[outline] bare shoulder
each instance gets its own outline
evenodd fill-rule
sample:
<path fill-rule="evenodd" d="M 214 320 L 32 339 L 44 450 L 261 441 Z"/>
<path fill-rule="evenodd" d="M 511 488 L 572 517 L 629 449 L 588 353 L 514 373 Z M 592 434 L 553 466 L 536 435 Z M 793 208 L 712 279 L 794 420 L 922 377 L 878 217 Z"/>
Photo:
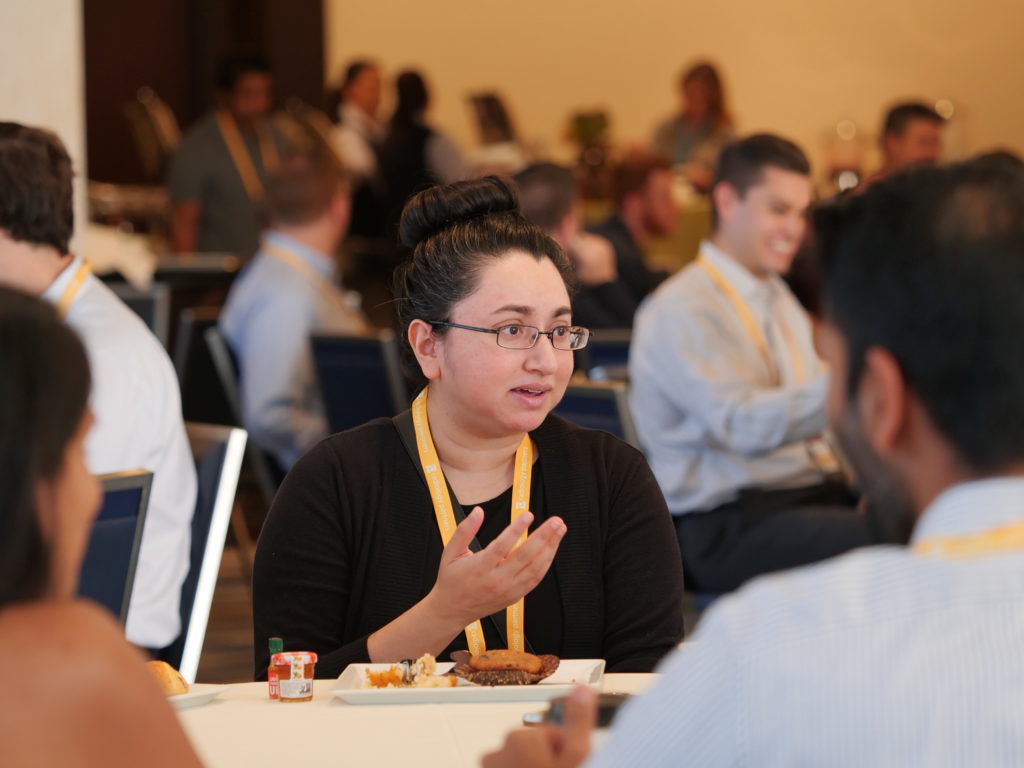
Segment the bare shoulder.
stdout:
<path fill-rule="evenodd" d="M 190 766 L 198 764 L 169 706 L 145 667 L 143 654 L 124 639 L 122 629 L 103 609 L 82 601 L 64 600 L 9 606 L 0 611 L 0 676 L 9 680 L 26 680 L 26 670 L 32 670 L 31 684 L 19 685 L 17 706 L 0 718 L 0 739 L 16 764 L 46 764 L 71 766 L 174 765 Z M 143 759 L 153 749 L 160 758 Z M 47 712 L 47 718 L 38 718 L 38 712 Z"/>
<path fill-rule="evenodd" d="M 0 611 L 0 652 L 0 670 L 12 661 L 12 654 L 23 661 L 33 657 L 45 658 L 45 666 L 51 670 L 79 664 L 86 657 L 92 662 L 119 664 L 133 659 L 141 660 L 141 654 L 126 642 L 120 627 L 106 611 L 96 605 L 80 600 L 52 600 L 12 606 Z"/>

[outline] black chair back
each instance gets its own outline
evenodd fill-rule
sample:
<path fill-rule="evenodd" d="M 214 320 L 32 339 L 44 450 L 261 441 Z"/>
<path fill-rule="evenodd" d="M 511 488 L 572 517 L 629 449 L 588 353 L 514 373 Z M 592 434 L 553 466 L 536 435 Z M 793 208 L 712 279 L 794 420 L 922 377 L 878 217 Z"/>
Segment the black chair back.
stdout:
<path fill-rule="evenodd" d="M 143 470 L 133 470 L 100 476 L 104 497 L 101 509 L 94 522 L 80 574 L 78 595 L 94 600 L 108 609 L 124 623 L 127 617 L 153 474 Z"/>
<path fill-rule="evenodd" d="M 237 424 L 236 413 L 226 394 L 205 338 L 206 330 L 216 327 L 220 314 L 220 307 L 197 307 L 183 309 L 180 315 L 175 345 L 174 364 L 178 374 L 184 419 L 189 421 L 233 426 Z"/>
<path fill-rule="evenodd" d="M 392 331 L 381 331 L 373 334 L 359 335 L 315 335 L 311 337 L 314 362 L 323 397 L 328 423 L 332 432 L 342 431 L 362 424 L 374 418 L 394 416 L 409 406 L 408 387 L 401 373 L 396 340 Z"/>
<path fill-rule="evenodd" d="M 628 362 L 632 331 L 628 329 L 598 329 L 593 331 L 587 347 L 577 353 L 576 366 L 578 371 L 582 371 L 587 377 L 596 381 L 628 381 Z"/>
<path fill-rule="evenodd" d="M 629 408 L 626 385 L 619 382 L 600 383 L 576 381 L 569 385 L 563 398 L 553 411 L 568 420 L 585 427 L 608 432 L 639 449 L 639 441 Z"/>
<path fill-rule="evenodd" d="M 170 312 L 170 288 L 168 284 L 156 281 L 147 290 L 139 289 L 127 283 L 110 282 L 108 286 L 150 329 L 166 350 L 168 343 Z"/>

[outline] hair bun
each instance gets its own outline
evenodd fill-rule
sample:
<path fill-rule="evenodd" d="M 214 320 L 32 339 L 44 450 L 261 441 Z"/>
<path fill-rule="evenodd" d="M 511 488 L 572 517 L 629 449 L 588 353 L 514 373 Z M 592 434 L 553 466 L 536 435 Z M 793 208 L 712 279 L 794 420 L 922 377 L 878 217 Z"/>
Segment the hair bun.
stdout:
<path fill-rule="evenodd" d="M 461 222 L 487 215 L 514 212 L 518 211 L 518 199 L 513 187 L 507 182 L 496 176 L 486 177 L 431 187 L 416 194 L 406 203 L 401 218 L 399 230 L 400 242 L 411 249 L 427 238 Z"/>

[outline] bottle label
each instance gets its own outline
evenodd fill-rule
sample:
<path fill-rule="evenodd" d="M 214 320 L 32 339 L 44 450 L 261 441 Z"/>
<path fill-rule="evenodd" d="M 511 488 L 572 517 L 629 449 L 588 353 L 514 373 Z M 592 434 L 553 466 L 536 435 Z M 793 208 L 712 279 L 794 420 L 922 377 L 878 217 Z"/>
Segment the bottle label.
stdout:
<path fill-rule="evenodd" d="M 312 696 L 312 686 L 313 682 L 311 679 L 295 678 L 279 681 L 281 699 L 300 699 L 307 698 Z"/>

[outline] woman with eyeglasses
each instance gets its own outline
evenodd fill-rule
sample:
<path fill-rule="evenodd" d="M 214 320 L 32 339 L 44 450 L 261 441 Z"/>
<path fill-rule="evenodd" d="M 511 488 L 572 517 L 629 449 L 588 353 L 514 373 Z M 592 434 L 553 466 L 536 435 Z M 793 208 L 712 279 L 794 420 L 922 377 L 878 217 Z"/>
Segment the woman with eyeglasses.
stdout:
<path fill-rule="evenodd" d="M 353 662 L 393 662 L 430 653 L 444 661 L 456 649 L 512 648 L 573 658 L 605 658 L 611 671 L 648 671 L 682 638 L 682 574 L 674 530 L 660 491 L 641 453 L 606 433 L 580 428 L 550 413 L 564 393 L 573 370 L 573 351 L 587 345 L 588 330 L 572 325 L 570 292 L 571 266 L 555 242 L 519 214 L 515 192 L 501 179 L 491 177 L 427 189 L 410 200 L 403 213 L 400 235 L 414 256 L 396 271 L 395 290 L 405 368 L 421 386 L 409 412 L 328 437 L 300 460 L 283 482 L 260 537 L 252 580 L 257 678 L 266 673 L 268 637 L 281 636 L 289 648 L 318 652 L 317 677 L 334 677 Z"/>
<path fill-rule="evenodd" d="M 100 499 L 100 486 L 85 466 L 84 442 L 93 420 L 88 408 L 90 372 L 82 343 L 48 303 L 12 290 L 0 287 L 0 678 L 5 685 L 0 731 L 4 766 L 200 766 L 175 716 L 144 664 L 144 657 L 124 639 L 123 629 L 100 607 L 75 599 L 81 562 Z"/>

